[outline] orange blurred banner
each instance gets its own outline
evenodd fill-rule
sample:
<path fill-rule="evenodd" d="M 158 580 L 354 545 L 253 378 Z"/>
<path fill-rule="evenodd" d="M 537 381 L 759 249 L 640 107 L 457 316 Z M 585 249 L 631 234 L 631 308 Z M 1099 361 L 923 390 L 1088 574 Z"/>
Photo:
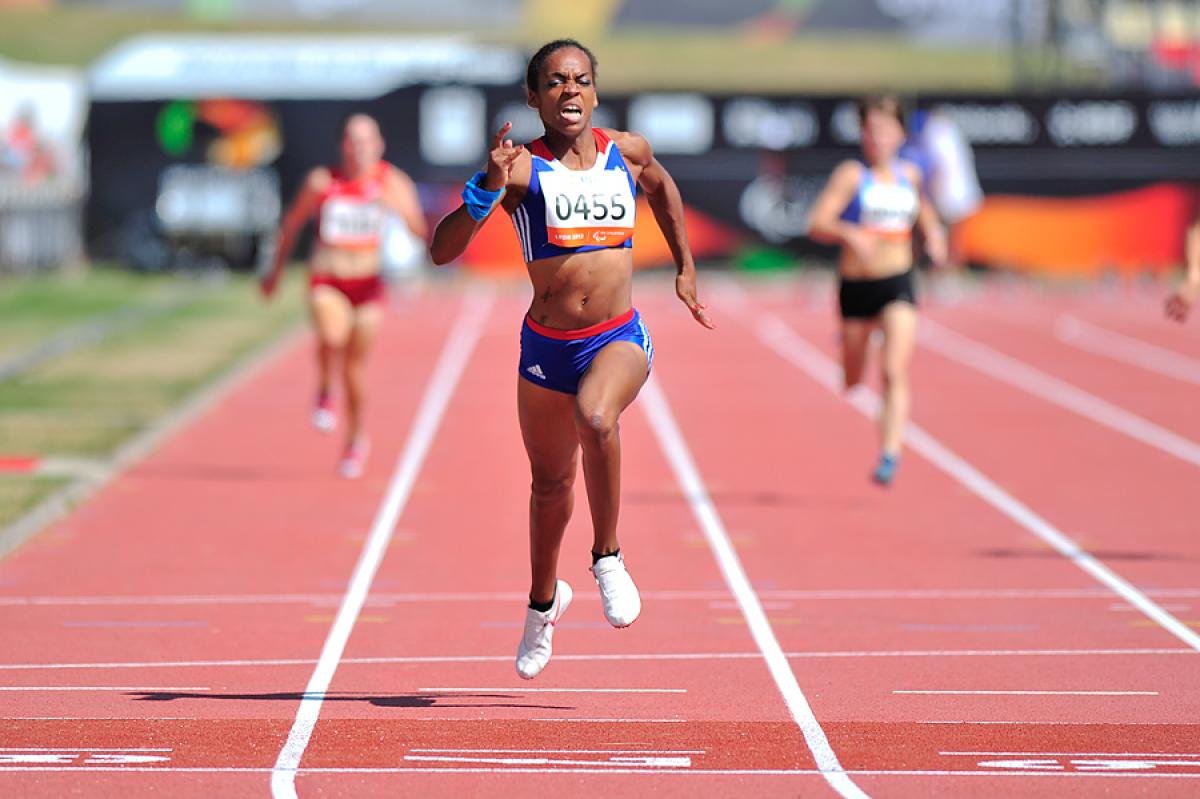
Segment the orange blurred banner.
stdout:
<path fill-rule="evenodd" d="M 1040 198 L 1020 196 L 988 196 L 980 212 L 963 223 L 963 246 L 969 261 L 1021 271 L 1081 275 L 1091 275 L 1114 270 L 1125 274 L 1138 271 L 1164 271 L 1178 267 L 1182 261 L 1184 232 L 1197 211 L 1198 191 L 1190 185 L 1162 183 L 1140 189 L 1107 195 L 1075 198 Z"/>

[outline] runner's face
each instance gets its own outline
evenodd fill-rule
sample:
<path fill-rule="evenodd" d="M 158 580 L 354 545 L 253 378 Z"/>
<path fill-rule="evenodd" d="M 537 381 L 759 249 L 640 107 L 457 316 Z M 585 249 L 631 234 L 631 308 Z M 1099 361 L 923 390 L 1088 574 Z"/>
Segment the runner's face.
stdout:
<path fill-rule="evenodd" d="M 585 53 L 576 48 L 568 47 L 553 52 L 545 61 L 539 79 L 537 91 L 529 91 L 529 105 L 538 111 L 547 131 L 554 130 L 571 138 L 590 128 L 592 112 L 598 103 L 590 61 Z"/>
<path fill-rule="evenodd" d="M 887 163 L 894 159 L 905 138 L 904 129 L 894 115 L 882 110 L 869 109 L 862 127 L 862 150 L 868 162 L 872 164 Z"/>
<path fill-rule="evenodd" d="M 352 172 L 364 172 L 374 167 L 382 157 L 384 149 L 384 143 L 377 124 L 369 117 L 353 117 L 346 125 L 342 142 L 342 155 L 345 167 Z"/>

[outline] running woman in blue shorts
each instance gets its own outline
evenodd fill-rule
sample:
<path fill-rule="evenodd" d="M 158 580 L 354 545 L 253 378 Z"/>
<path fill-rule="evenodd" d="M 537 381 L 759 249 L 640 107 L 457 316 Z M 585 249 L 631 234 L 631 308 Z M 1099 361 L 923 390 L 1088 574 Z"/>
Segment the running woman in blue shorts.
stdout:
<path fill-rule="evenodd" d="M 677 187 L 641 135 L 591 127 L 592 113 L 598 102 L 595 83 L 596 59 L 585 46 L 567 39 L 547 43 L 532 57 L 526 73 L 527 103 L 541 115 L 545 136 L 525 146 L 505 138 L 512 126 L 507 122 L 495 136 L 486 169 L 466 183 L 463 205 L 440 221 L 429 249 L 434 263 L 445 264 L 461 255 L 491 212 L 499 206 L 512 218 L 535 293 L 522 328 L 518 388 L 519 420 L 532 474 L 530 525 L 532 580 L 523 634 L 515 665 L 520 676 L 531 680 L 549 663 L 554 626 L 572 600 L 572 589 L 557 577 L 558 550 L 573 507 L 573 488 L 580 449 L 594 533 L 591 569 L 601 592 L 604 615 L 615 628 L 629 626 L 641 612 L 640 596 L 623 562 L 617 535 L 620 489 L 619 416 L 638 394 L 652 366 L 653 348 L 647 328 L 632 304 L 632 244 L 636 186 L 641 186 L 677 264 L 676 292 L 700 325 L 714 327 L 697 298 L 695 269 L 683 221 L 683 205 Z"/>
<path fill-rule="evenodd" d="M 848 391 L 862 381 L 872 331 L 883 328 L 883 402 L 880 419 L 881 454 L 872 479 L 885 486 L 894 480 L 911 403 L 909 372 L 916 339 L 917 317 L 913 267 L 912 230 L 920 224 L 926 249 L 935 266 L 945 263 L 947 243 L 934 209 L 922 190 L 919 167 L 896 157 L 905 138 L 903 110 L 897 97 L 870 97 L 859 104 L 863 160 L 847 160 L 838 165 L 814 205 L 810 219 L 810 236 L 817 241 L 841 244 L 839 263 L 839 302 L 842 321 L 842 348 L 845 386 Z"/>

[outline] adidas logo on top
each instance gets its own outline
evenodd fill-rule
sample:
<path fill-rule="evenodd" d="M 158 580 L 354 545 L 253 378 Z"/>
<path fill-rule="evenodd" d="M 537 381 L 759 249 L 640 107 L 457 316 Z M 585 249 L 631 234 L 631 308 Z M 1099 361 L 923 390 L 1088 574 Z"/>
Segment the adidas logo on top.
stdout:
<path fill-rule="evenodd" d="M 525 369 L 530 374 L 542 380 L 546 380 L 546 376 L 539 363 Z"/>

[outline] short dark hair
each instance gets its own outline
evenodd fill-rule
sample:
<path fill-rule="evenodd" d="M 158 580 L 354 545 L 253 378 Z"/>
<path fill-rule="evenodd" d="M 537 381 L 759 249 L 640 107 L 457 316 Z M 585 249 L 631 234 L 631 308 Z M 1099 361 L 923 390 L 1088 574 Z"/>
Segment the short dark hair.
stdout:
<path fill-rule="evenodd" d="M 535 93 L 538 89 L 538 77 L 545 63 L 549 56 L 560 49 L 573 48 L 580 50 L 587 56 L 594 80 L 598 64 L 597 60 L 592 52 L 577 40 L 568 38 L 554 40 L 545 44 L 533 55 L 528 64 L 526 72 L 526 88 Z"/>
<path fill-rule="evenodd" d="M 858 100 L 857 106 L 860 123 L 865 123 L 868 113 L 872 111 L 879 111 L 894 117 L 905 131 L 907 131 L 907 115 L 904 103 L 898 95 L 888 93 L 869 95 Z"/>

